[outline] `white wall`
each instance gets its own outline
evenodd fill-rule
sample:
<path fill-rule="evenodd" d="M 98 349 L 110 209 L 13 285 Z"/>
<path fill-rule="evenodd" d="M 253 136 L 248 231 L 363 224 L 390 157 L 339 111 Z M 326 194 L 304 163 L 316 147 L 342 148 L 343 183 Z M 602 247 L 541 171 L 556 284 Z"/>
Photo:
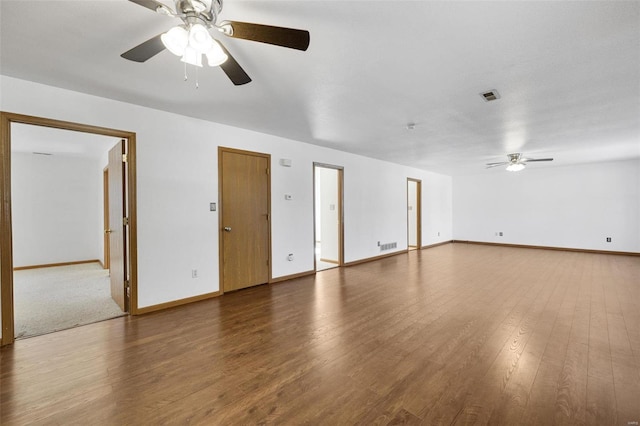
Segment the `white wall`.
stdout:
<path fill-rule="evenodd" d="M 423 240 L 425 244 L 452 239 L 451 210 L 451 177 L 436 174 L 259 133 L 7 77 L 0 76 L 0 87 L 2 94 L 0 110 L 132 131 L 137 133 L 138 287 L 139 308 L 203 294 L 218 291 L 218 215 L 209 211 L 209 202 L 218 202 L 217 148 L 223 146 L 269 153 L 272 157 L 272 249 L 274 278 L 313 270 L 314 243 L 313 236 L 313 161 L 344 166 L 345 262 L 376 256 L 380 254 L 377 242 L 398 242 L 398 250 L 407 248 L 406 181 L 407 176 L 423 180 L 423 200 L 431 204 L 431 211 L 425 209 Z M 292 167 L 280 167 L 279 158 L 292 159 Z M 191 269 L 199 269 L 199 278 L 191 279 Z M 294 253 L 294 262 L 287 261 L 287 253 Z M 284 194 L 292 194 L 293 200 L 284 200 Z"/>
<path fill-rule="evenodd" d="M 422 205 L 421 203 L 422 228 L 421 245 L 426 246 L 436 244 L 445 241 L 449 241 L 453 239 L 453 218 L 452 214 L 453 198 L 453 194 L 452 181 L 451 177 L 429 172 L 423 172 L 420 177 L 411 175 L 410 177 L 422 180 Z"/>
<path fill-rule="evenodd" d="M 101 169 L 97 159 L 67 157 L 58 155 L 46 156 L 17 152 L 12 154 L 12 192 L 13 258 L 15 267 L 98 259 L 102 258 L 103 248 L 102 231 L 102 200 Z"/>
<path fill-rule="evenodd" d="M 632 160 L 561 167 L 548 167 L 533 165 L 520 172 L 490 172 L 483 175 L 461 176 L 453 178 L 454 198 L 454 239 L 461 240 L 614 251 L 640 252 L 640 160 Z M 503 237 L 495 236 L 495 232 L 503 232 Z M 606 237 L 612 237 L 612 243 L 606 243 Z"/>

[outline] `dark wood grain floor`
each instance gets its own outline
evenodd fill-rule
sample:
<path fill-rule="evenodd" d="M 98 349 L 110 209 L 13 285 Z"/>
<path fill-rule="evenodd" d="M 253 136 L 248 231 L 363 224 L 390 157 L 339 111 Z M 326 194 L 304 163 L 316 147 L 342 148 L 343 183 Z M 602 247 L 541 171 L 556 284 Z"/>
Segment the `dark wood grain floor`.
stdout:
<path fill-rule="evenodd" d="M 455 244 L 451 244 L 351 267 L 329 270 L 310 277 L 228 294 L 223 297 L 140 317 L 117 319 L 21 341 L 1 350 L 1 424 L 28 424 L 338 424 L 566 424 L 629 425 L 640 420 L 640 258 L 636 257 Z"/>

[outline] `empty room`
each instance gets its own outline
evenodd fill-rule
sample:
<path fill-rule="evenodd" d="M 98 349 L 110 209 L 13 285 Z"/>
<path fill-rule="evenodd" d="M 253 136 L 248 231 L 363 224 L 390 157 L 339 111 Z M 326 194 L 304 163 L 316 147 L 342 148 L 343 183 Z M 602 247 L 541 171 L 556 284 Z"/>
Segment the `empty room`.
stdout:
<path fill-rule="evenodd" d="M 360 424 L 637 425 L 640 421 L 640 3 L 636 1 L 330 1 L 156 0 L 66 1 L 0 0 L 0 424 L 48 424 Z M 70 309 L 53 307 L 46 294 L 75 280 L 64 277 L 48 284 L 43 304 L 23 305 L 24 271 L 60 270 L 90 263 L 101 274 L 104 298 L 116 314 L 59 327 L 52 324 Z M 23 332 L 23 316 L 42 317 L 48 331 Z M 89 290 L 83 282 L 65 300 Z M 49 136 L 24 137 L 27 127 Z M 44 174 L 56 164 L 57 176 Z"/>

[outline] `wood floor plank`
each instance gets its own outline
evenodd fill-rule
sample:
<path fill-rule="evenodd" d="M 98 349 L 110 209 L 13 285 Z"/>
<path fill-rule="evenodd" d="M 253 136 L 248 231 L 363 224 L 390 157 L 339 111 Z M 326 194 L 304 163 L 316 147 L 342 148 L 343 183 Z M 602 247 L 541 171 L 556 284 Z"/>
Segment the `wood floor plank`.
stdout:
<path fill-rule="evenodd" d="M 459 244 L 455 243 L 344 268 L 337 268 L 294 280 L 242 290 L 216 298 L 142 316 L 117 319 L 18 341 L 0 352 L 0 424 L 5 425 L 44 424 L 358 424 L 624 424 L 638 420 L 640 391 L 640 258 L 636 257 Z"/>
<path fill-rule="evenodd" d="M 579 277 L 575 268 L 565 268 L 558 276 L 559 281 L 566 290 L 563 300 L 556 317 L 553 329 L 548 339 L 533 383 L 529 392 L 527 404 L 518 423 L 534 425 L 543 424 L 553 424 L 555 417 L 555 404 L 562 377 L 562 373 L 566 357 L 573 316 L 579 290 Z M 512 410 L 512 406 L 507 408 Z"/>

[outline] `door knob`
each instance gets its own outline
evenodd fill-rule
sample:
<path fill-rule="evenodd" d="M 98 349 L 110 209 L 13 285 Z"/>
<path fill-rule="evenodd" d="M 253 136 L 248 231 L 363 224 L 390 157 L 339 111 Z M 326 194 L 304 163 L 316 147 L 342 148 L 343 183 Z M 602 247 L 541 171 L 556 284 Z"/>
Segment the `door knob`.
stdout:
<path fill-rule="evenodd" d="M 107 234 L 109 234 L 113 232 L 113 230 L 111 229 L 106 229 L 105 232 Z"/>
<path fill-rule="evenodd" d="M 231 232 L 231 227 L 227 227 L 229 226 L 225 227 L 224 226 L 224 230 L 227 232 Z"/>

